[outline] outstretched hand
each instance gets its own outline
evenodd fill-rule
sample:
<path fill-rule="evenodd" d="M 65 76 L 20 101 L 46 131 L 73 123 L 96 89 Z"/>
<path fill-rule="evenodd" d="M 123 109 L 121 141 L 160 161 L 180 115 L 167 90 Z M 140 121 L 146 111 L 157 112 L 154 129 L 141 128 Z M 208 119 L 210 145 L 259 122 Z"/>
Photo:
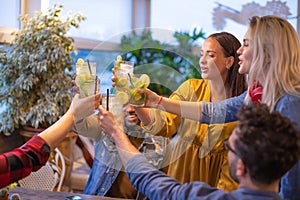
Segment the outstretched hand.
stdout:
<path fill-rule="evenodd" d="M 83 98 L 79 98 L 79 94 L 76 94 L 72 101 L 71 105 L 69 109 L 73 114 L 75 122 L 76 122 L 89 116 L 92 115 L 99 106 L 100 104 L 100 95 L 98 92 L 98 94 Z"/>
<path fill-rule="evenodd" d="M 112 137 L 113 134 L 117 132 L 118 126 L 118 125 L 114 118 L 113 114 L 105 109 L 101 106 L 99 106 L 99 111 L 98 115 L 100 126 L 104 132 L 108 135 Z"/>
<path fill-rule="evenodd" d="M 137 93 L 143 94 L 143 92 L 146 96 L 146 98 L 145 102 L 144 107 L 151 108 L 157 108 L 159 103 L 160 103 L 160 100 L 162 97 L 158 95 L 154 92 L 148 89 L 142 89 L 137 91 L 139 92 Z"/>

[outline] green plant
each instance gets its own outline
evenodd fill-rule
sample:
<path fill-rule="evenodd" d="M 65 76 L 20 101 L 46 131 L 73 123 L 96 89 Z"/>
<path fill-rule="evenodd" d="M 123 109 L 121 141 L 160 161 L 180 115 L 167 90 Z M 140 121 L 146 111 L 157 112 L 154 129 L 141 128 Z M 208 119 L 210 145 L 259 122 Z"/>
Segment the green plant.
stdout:
<path fill-rule="evenodd" d="M 126 60 L 130 60 L 135 62 L 135 73 L 141 74 L 146 72 L 151 78 L 151 83 L 149 87 L 152 90 L 160 94 L 169 95 L 184 81 L 190 78 L 201 78 L 198 65 L 199 60 L 199 56 L 193 53 L 193 48 L 197 47 L 196 42 L 199 38 L 205 39 L 203 30 L 197 31 L 195 28 L 192 34 L 184 32 L 175 32 L 173 35 L 179 45 L 173 45 L 161 42 L 157 40 L 153 39 L 151 31 L 145 28 L 139 35 L 134 31 L 129 35 L 124 35 L 121 40 L 121 50 L 125 53 Z"/>
<path fill-rule="evenodd" d="M 14 39 L 7 49 L 5 53 L 0 55 L 0 76 L 2 80 L 0 84 L 0 100 L 5 109 L 0 115 L 0 132 L 8 134 L 21 126 L 29 126 L 37 128 L 45 128 L 57 121 L 67 110 L 70 104 L 71 100 L 69 89 L 72 76 L 72 60 L 71 53 L 74 52 L 73 38 L 65 36 L 71 27 L 79 27 L 79 22 L 85 19 L 82 15 L 77 13 L 68 16 L 62 19 L 62 15 L 63 5 L 54 5 L 54 8 L 49 8 L 47 13 L 38 12 L 31 18 L 27 16 L 21 16 L 20 19 L 24 27 L 18 32 L 13 34 L 15 35 Z"/>

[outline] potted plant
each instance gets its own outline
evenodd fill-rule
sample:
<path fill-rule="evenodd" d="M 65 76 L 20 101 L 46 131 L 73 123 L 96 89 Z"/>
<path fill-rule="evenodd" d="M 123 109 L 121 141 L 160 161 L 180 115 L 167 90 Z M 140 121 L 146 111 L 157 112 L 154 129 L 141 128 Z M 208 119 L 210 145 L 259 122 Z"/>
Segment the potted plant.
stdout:
<path fill-rule="evenodd" d="M 77 28 L 80 22 L 85 19 L 81 14 L 77 13 L 68 16 L 63 19 L 61 15 L 62 13 L 63 5 L 54 5 L 54 8 L 49 8 L 47 13 L 36 12 L 32 18 L 25 16 L 20 17 L 23 27 L 19 32 L 14 33 L 14 39 L 5 52 L 0 54 L 0 76 L 2 80 L 0 82 L 0 107 L 6 107 L 0 114 L 0 132 L 8 135 L 16 129 L 25 126 L 45 129 L 59 119 L 67 110 L 71 102 L 71 98 L 69 92 L 70 84 L 72 77 L 72 59 L 71 55 L 74 51 L 73 38 L 66 36 L 67 32 L 73 27 Z"/>

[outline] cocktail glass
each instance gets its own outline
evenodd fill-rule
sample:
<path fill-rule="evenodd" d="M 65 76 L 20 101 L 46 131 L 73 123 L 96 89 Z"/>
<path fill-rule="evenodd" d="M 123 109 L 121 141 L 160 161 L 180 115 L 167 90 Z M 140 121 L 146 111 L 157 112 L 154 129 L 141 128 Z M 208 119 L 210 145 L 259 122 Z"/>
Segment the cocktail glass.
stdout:
<path fill-rule="evenodd" d="M 76 84 L 79 88 L 80 92 L 80 96 L 81 98 L 89 96 L 95 94 L 100 91 L 100 80 L 96 74 L 96 63 L 94 62 L 77 62 L 76 65 L 76 78 L 75 80 Z"/>
<path fill-rule="evenodd" d="M 142 106 L 144 106 L 146 96 L 147 95 L 138 93 L 137 90 L 144 89 L 145 89 L 149 86 L 150 82 L 150 79 L 148 75 L 144 74 L 136 74 L 132 77 L 130 77 L 130 84 L 128 90 L 129 99 L 129 103 L 133 106 L 137 107 Z"/>
<path fill-rule="evenodd" d="M 134 62 L 130 61 L 115 61 L 114 69 L 115 71 L 116 83 L 116 87 L 119 88 L 128 88 L 129 83 L 130 85 L 129 76 L 133 76 L 134 66 Z"/>
<path fill-rule="evenodd" d="M 123 129 L 124 121 L 124 116 L 123 105 L 121 101 L 116 97 L 116 94 L 112 94 L 106 95 L 108 94 L 102 94 L 101 96 L 102 98 L 100 99 L 102 99 L 101 103 L 104 108 L 109 111 L 113 114 L 116 121 L 121 129 Z"/>

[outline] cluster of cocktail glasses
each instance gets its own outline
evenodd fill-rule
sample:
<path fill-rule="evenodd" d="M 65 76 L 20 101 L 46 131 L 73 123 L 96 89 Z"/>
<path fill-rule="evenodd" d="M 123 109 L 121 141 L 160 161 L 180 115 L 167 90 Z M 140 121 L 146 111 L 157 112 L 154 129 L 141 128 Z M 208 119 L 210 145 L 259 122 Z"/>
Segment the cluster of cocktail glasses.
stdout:
<path fill-rule="evenodd" d="M 143 106 L 145 101 L 145 94 L 142 94 L 138 93 L 139 88 L 140 89 L 145 89 L 149 86 L 150 82 L 150 79 L 148 75 L 144 74 L 137 75 L 133 73 L 134 69 L 134 62 L 128 61 L 123 61 L 121 56 L 118 56 L 114 66 L 115 75 L 116 79 L 115 78 L 116 88 L 117 92 L 116 93 L 117 98 L 124 104 L 129 103 L 134 106 Z"/>
<path fill-rule="evenodd" d="M 116 103 L 111 104 L 110 102 L 106 103 L 107 109 L 109 109 L 109 105 L 113 106 L 113 104 L 119 105 L 124 105 L 128 103 L 134 106 L 143 106 L 145 102 L 145 94 L 141 94 L 136 91 L 140 89 L 145 89 L 149 86 L 150 82 L 150 77 L 146 74 L 142 74 L 138 75 L 133 73 L 134 71 L 134 62 L 130 61 L 124 61 L 121 56 L 117 56 L 117 58 L 114 63 L 115 80 L 115 84 L 116 94 L 110 94 L 102 95 L 102 99 L 108 99 L 111 97 L 109 101 L 119 101 Z M 76 77 L 75 81 L 80 91 L 80 97 L 86 97 L 94 94 L 100 91 L 100 80 L 96 74 L 96 63 L 94 62 L 85 61 L 79 57 L 76 64 Z M 112 112 L 114 107 L 110 107 Z"/>

